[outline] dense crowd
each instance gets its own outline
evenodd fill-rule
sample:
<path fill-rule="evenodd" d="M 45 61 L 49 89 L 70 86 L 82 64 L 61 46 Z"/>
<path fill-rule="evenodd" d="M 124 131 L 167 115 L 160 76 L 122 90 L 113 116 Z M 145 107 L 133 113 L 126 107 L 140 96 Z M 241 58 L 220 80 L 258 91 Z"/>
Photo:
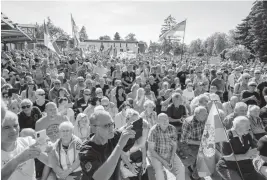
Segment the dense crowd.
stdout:
<path fill-rule="evenodd" d="M 222 62 L 218 65 L 209 64 L 201 59 L 191 59 L 177 60 L 172 57 L 156 57 L 150 54 L 138 56 L 132 59 L 110 58 L 97 53 L 88 54 L 84 57 L 73 51 L 64 55 L 52 55 L 42 50 L 14 50 L 2 52 L 1 81 L 2 102 L 1 151 L 2 179 L 19 180 L 37 179 L 42 180 L 69 179 L 96 180 L 116 180 L 120 179 L 141 180 L 153 179 L 162 180 L 166 177 L 166 170 L 173 174 L 177 180 L 182 180 L 187 178 L 200 179 L 196 166 L 196 160 L 206 120 L 213 104 L 217 107 L 222 122 L 225 128 L 229 141 L 221 143 L 218 147 L 220 157 L 216 165 L 216 171 L 223 180 L 238 180 L 267 179 L 267 66 L 262 63 L 241 64 L 234 61 Z M 43 132 L 47 135 L 45 139 L 39 138 Z"/>

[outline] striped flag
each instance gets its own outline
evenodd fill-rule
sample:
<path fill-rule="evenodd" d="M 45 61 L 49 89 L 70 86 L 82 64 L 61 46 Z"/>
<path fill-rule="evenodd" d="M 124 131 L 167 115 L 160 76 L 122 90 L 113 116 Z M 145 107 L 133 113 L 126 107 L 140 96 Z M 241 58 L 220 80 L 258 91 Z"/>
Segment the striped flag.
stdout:
<path fill-rule="evenodd" d="M 159 41 L 163 41 L 165 39 L 169 37 L 174 36 L 174 34 L 178 31 L 185 31 L 186 24 L 186 20 L 183 21 L 175 25 L 173 28 L 168 31 L 164 33 L 159 37 Z"/>
<path fill-rule="evenodd" d="M 71 17 L 72 29 L 72 33 L 74 40 L 74 47 L 78 47 L 80 43 L 80 39 L 78 29 L 78 27 L 77 27 L 75 22 L 72 16 L 72 15 L 71 13 Z"/>
<path fill-rule="evenodd" d="M 224 129 L 224 127 L 220 118 L 219 115 L 218 111 L 215 104 L 213 103 L 206 122 L 199 150 L 198 152 L 196 165 L 198 172 L 199 177 L 204 177 L 212 175 L 215 169 L 215 167 L 216 143 L 221 142 L 228 141 L 228 139 Z"/>

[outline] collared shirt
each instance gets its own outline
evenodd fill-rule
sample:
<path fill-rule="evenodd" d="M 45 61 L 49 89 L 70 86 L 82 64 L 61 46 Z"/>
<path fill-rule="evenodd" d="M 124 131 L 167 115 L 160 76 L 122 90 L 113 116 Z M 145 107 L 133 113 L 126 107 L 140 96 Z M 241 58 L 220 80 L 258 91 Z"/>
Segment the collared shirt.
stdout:
<path fill-rule="evenodd" d="M 191 117 L 186 118 L 184 122 L 183 121 L 182 130 L 181 142 L 186 142 L 186 143 L 190 140 L 197 141 L 201 141 L 202 135 L 204 130 L 205 122 L 198 121 L 194 116 L 189 116 Z"/>
<path fill-rule="evenodd" d="M 156 143 L 155 144 L 154 150 L 160 155 L 164 155 L 163 156 L 172 152 L 172 141 L 176 141 L 177 139 L 177 135 L 176 128 L 172 125 L 169 124 L 165 131 L 162 130 L 159 124 L 157 124 L 153 126 L 149 132 L 148 139 L 149 143 L 150 142 Z"/>

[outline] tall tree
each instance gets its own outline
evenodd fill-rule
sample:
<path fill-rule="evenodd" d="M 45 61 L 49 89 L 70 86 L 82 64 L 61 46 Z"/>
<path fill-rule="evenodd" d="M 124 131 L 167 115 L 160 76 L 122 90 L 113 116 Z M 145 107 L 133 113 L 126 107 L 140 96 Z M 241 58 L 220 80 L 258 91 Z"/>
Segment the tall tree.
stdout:
<path fill-rule="evenodd" d="M 88 39 L 88 37 L 85 26 L 83 26 L 80 31 L 79 33 L 80 37 L 80 41 L 83 41 Z"/>
<path fill-rule="evenodd" d="M 189 52 L 192 53 L 198 53 L 203 51 L 203 44 L 201 39 L 196 39 L 198 40 L 194 40 L 190 43 L 189 48 Z"/>
<path fill-rule="evenodd" d="M 100 35 L 99 40 L 111 40 L 110 36 L 106 35 L 102 36 L 101 37 Z"/>
<path fill-rule="evenodd" d="M 114 36 L 114 40 L 121 40 L 121 38 L 118 32 L 116 32 Z"/>
<path fill-rule="evenodd" d="M 215 36 L 214 43 L 213 54 L 217 55 L 221 53 L 223 50 L 227 48 L 229 43 L 228 42 L 227 37 L 226 39 L 227 35 L 224 33 L 217 33 Z"/>
<path fill-rule="evenodd" d="M 161 28 L 161 35 L 165 33 L 165 32 L 169 30 L 174 26 L 177 24 L 176 19 L 170 15 L 164 20 L 164 23 Z"/>
<path fill-rule="evenodd" d="M 46 23 L 49 30 L 49 32 L 52 38 L 55 39 L 59 39 L 66 40 L 70 39 L 70 36 L 65 32 L 64 31 L 64 30 L 59 27 L 55 25 L 54 24 L 50 18 L 51 17 L 47 17 L 47 19 Z M 43 39 L 44 37 L 44 24 L 42 21 L 41 25 L 37 24 L 36 27 L 36 38 L 39 39 Z"/>
<path fill-rule="evenodd" d="M 136 41 L 138 40 L 134 37 L 137 36 L 133 33 L 129 33 L 125 38 L 125 41 Z"/>

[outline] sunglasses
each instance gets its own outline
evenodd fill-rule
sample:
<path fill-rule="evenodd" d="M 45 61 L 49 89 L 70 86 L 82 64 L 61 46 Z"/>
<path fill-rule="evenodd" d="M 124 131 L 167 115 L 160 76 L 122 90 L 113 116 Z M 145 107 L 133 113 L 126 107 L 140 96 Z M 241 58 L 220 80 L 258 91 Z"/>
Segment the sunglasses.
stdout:
<path fill-rule="evenodd" d="M 112 122 L 104 125 L 91 125 L 96 127 L 99 126 L 97 127 L 102 127 L 106 129 L 108 129 L 112 127 L 113 128 L 115 128 L 115 124 L 116 123 Z"/>
<path fill-rule="evenodd" d="M 3 96 L 3 98 L 8 98 L 8 94 L 7 96 Z"/>
<path fill-rule="evenodd" d="M 249 86 L 256 87 L 256 85 L 255 85 L 251 85 Z"/>
<path fill-rule="evenodd" d="M 251 78 L 245 78 L 243 79 L 249 80 Z"/>
<path fill-rule="evenodd" d="M 83 94 L 86 96 L 91 96 L 91 94 Z"/>
<path fill-rule="evenodd" d="M 32 106 L 30 105 L 24 105 L 26 106 L 21 106 L 22 109 L 30 108 Z"/>
<path fill-rule="evenodd" d="M 110 105 L 101 105 L 104 107 L 108 107 Z"/>
<path fill-rule="evenodd" d="M 55 85 L 60 85 L 60 83 L 55 83 Z"/>
<path fill-rule="evenodd" d="M 45 96 L 45 94 L 37 94 L 40 96 Z"/>
<path fill-rule="evenodd" d="M 79 81 L 79 83 L 83 83 L 85 81 Z"/>

